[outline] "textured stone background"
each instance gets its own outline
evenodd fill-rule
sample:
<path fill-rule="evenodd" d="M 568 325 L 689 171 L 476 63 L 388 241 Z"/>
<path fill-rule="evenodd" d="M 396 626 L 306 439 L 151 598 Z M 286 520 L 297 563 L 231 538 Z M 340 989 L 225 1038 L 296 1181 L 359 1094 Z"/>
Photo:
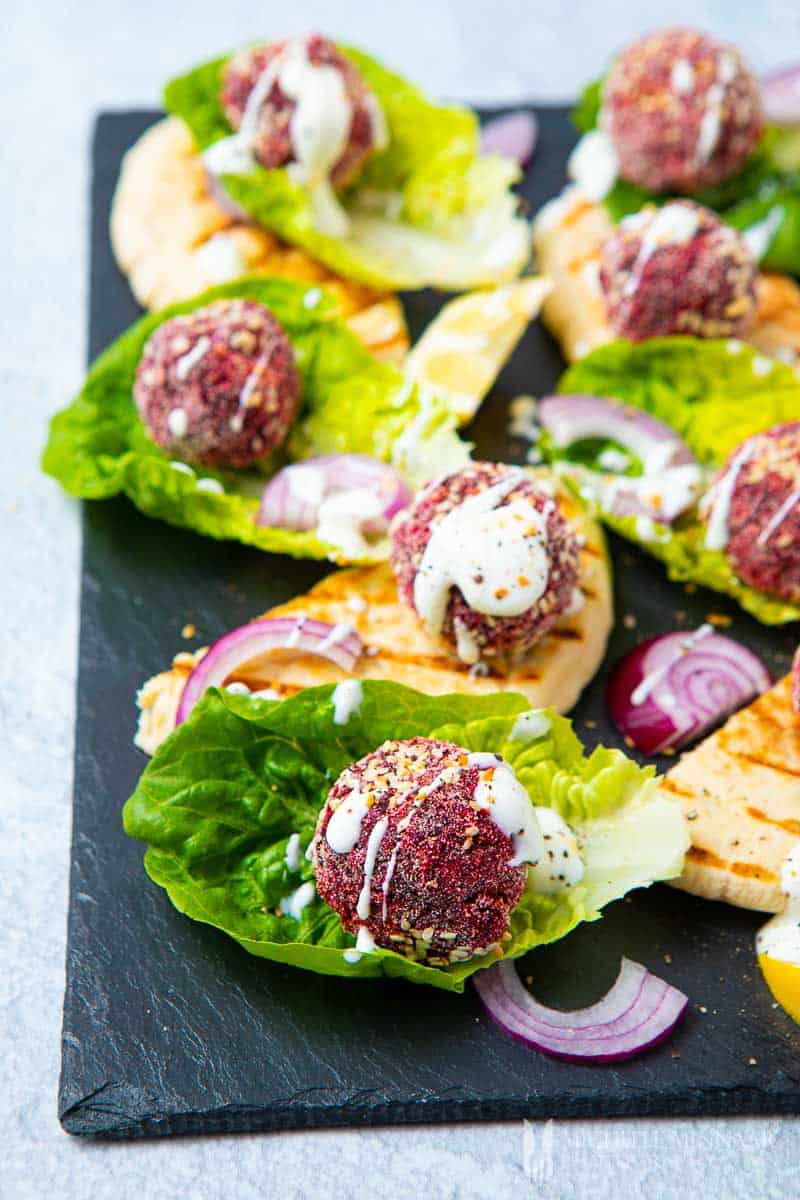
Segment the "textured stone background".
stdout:
<path fill-rule="evenodd" d="M 548 1198 L 647 1196 L 649 1200 L 686 1195 L 753 1200 L 800 1197 L 797 1169 L 798 1121 L 786 1120 L 586 1122 L 289 1134 L 111 1146 L 77 1144 L 60 1131 L 55 1115 L 63 970 L 77 626 L 79 532 L 77 508 L 37 471 L 46 418 L 81 382 L 85 351 L 88 148 L 92 117 L 99 108 L 153 106 L 164 79 L 193 61 L 257 36 L 280 35 L 315 26 L 365 45 L 438 95 L 493 102 L 526 97 L 559 100 L 571 97 L 621 41 L 648 27 L 675 21 L 706 25 L 739 41 L 758 70 L 800 57 L 800 10 L 795 0 L 763 0 L 761 4 L 576 0 L 572 5 L 534 0 L 405 0 L 401 3 L 309 0 L 175 4 L 122 0 L 113 5 L 92 0 L 42 0 L 5 8 L 0 96 L 2 283 L 0 290 L 0 379 L 4 435 L 0 442 L 0 610 L 3 615 L 0 710 L 0 1089 L 5 1112 L 0 1135 L 0 1197 L 46 1197 L 251 1198 L 422 1194 L 432 1198 L 518 1195 Z"/>

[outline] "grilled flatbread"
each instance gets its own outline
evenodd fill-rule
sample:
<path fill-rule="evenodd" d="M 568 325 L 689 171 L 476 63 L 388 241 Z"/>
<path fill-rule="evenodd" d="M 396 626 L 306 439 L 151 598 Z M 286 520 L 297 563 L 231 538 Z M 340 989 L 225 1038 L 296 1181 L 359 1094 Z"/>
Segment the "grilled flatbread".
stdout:
<path fill-rule="evenodd" d="M 800 719 L 792 707 L 790 677 L 785 678 L 752 704 L 733 716 L 723 727 L 681 758 L 666 776 L 661 786 L 682 800 L 692 842 L 682 875 L 672 885 L 700 896 L 759 911 L 778 912 L 786 902 L 780 888 L 780 866 L 800 838 Z"/>
<path fill-rule="evenodd" d="M 552 280 L 553 288 L 543 304 L 542 315 L 544 322 L 560 343 L 565 358 L 570 362 L 578 360 L 597 347 L 613 340 L 615 335 L 607 319 L 599 278 L 600 251 L 613 226 L 603 205 L 586 200 L 574 187 L 569 189 L 541 209 L 534 225 L 534 242 L 540 271 Z M 793 362 L 800 359 L 800 288 L 789 277 L 773 274 L 760 274 L 758 289 L 758 306 L 755 325 L 746 340 L 764 354 Z"/>
<path fill-rule="evenodd" d="M 146 308 L 160 308 L 195 295 L 207 288 L 245 274 L 280 276 L 322 286 L 335 296 L 341 315 L 375 356 L 400 362 L 409 345 L 402 307 L 396 298 L 338 278 L 302 251 L 289 246 L 264 229 L 236 220 L 212 197 L 203 165 L 187 128 L 178 118 L 167 118 L 148 129 L 125 156 L 114 199 L 111 218 L 111 239 L 117 261 L 127 275 L 136 299 Z"/>
<path fill-rule="evenodd" d="M 552 706 L 567 713 L 601 664 L 612 622 L 612 589 L 605 544 L 598 526 L 572 497 L 562 493 L 559 504 L 565 517 L 584 540 L 580 557 L 579 583 L 585 604 L 573 615 L 565 615 L 548 635 L 507 676 L 483 675 L 452 658 L 443 644 L 425 634 L 412 610 L 399 600 L 391 568 L 385 564 L 336 571 L 317 584 L 309 593 L 265 613 L 265 617 L 296 615 L 354 626 L 366 647 L 353 672 L 357 678 L 389 679 L 431 694 L 458 692 L 483 694 L 499 690 L 523 692 L 533 707 Z M 179 654 L 169 669 L 145 683 L 137 698 L 141 713 L 136 744 L 150 754 L 172 730 L 183 685 L 203 651 L 197 655 Z M 283 698 L 305 687 L 337 682 L 350 677 L 332 663 L 318 657 L 297 655 L 251 662 L 235 676 L 253 689 L 273 688 Z"/>

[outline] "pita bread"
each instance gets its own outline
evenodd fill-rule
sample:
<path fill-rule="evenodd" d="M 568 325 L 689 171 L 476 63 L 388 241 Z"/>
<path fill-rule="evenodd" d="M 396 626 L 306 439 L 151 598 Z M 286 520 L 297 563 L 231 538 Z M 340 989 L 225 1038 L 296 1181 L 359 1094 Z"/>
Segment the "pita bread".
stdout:
<path fill-rule="evenodd" d="M 306 594 L 265 613 L 264 617 L 301 615 L 335 624 L 349 624 L 358 631 L 366 648 L 352 674 L 358 678 L 389 679 L 431 694 L 463 693 L 484 694 L 499 690 L 521 691 L 534 707 L 552 706 L 562 713 L 570 710 L 601 664 L 613 618 L 612 586 L 605 545 L 600 529 L 572 497 L 563 492 L 560 496 L 561 512 L 584 541 L 581 551 L 579 582 L 585 601 L 579 612 L 563 617 L 550 633 L 507 676 L 481 675 L 453 658 L 442 643 L 425 635 L 411 609 L 400 601 L 389 564 L 339 570 L 326 577 Z M 204 650 L 195 655 L 183 653 L 176 657 L 171 668 L 146 682 L 136 698 L 141 710 L 136 745 L 151 754 L 173 728 L 178 704 L 185 681 Z M 273 688 L 282 696 L 290 696 L 304 687 L 337 682 L 350 677 L 332 663 L 318 657 L 297 655 L 251 662 L 235 675 L 253 689 Z"/>
<path fill-rule="evenodd" d="M 782 864 L 800 838 L 800 719 L 792 708 L 791 677 L 786 677 L 752 704 L 731 717 L 724 726 L 679 760 L 664 779 L 661 786 L 682 800 L 692 842 L 682 875 L 672 885 L 700 896 L 763 912 L 778 912 L 785 906 L 779 878 Z"/>
<path fill-rule="evenodd" d="M 321 286 L 334 295 L 343 319 L 377 357 L 400 362 L 409 345 L 402 307 L 395 296 L 378 294 L 360 285 L 340 279 L 303 252 L 284 243 L 264 229 L 235 220 L 211 195 L 202 163 L 186 125 L 177 118 L 166 118 L 148 129 L 125 155 L 112 206 L 111 237 L 114 253 L 138 301 L 146 308 L 160 308 L 195 295 L 207 288 L 244 274 L 281 276 Z"/>
<path fill-rule="evenodd" d="M 558 340 L 569 363 L 578 360 L 597 347 L 615 339 L 615 335 L 607 320 L 599 278 L 600 249 L 614 228 L 603 206 L 586 199 L 572 186 L 541 209 L 534 224 L 534 243 L 540 271 L 552 280 L 553 287 L 543 306 L 542 320 Z M 758 307 L 755 326 L 745 340 L 767 355 L 791 361 L 800 356 L 800 287 L 788 277 L 772 274 L 760 274 L 758 289 Z"/>

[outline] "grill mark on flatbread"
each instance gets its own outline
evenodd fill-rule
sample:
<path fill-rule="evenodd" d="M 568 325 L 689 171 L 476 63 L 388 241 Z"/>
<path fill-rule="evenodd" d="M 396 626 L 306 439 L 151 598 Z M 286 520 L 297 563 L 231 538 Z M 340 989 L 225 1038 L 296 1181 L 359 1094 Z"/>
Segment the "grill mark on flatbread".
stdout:
<path fill-rule="evenodd" d="M 753 819 L 782 829 L 791 834 L 800 838 L 800 820 L 790 818 L 783 820 L 772 818 L 758 808 L 751 806 L 747 806 L 746 811 Z"/>
<path fill-rule="evenodd" d="M 446 645 L 425 635 L 413 611 L 400 601 L 389 564 L 348 568 L 331 573 L 305 594 L 267 612 L 264 617 L 303 615 L 333 624 L 346 623 L 357 629 L 365 648 L 352 673 L 358 679 L 390 678 L 430 694 L 464 693 L 487 694 L 501 690 L 521 691 L 534 708 L 551 705 L 563 713 L 572 708 L 583 688 L 601 664 L 612 619 L 612 585 L 607 560 L 596 548 L 604 543 L 593 519 L 572 501 L 564 504 L 564 514 L 593 551 L 581 546 L 578 585 L 586 596 L 583 607 L 548 633 L 521 662 L 510 663 L 506 673 L 480 674 L 452 658 Z M 292 694 L 303 687 L 338 681 L 349 676 L 324 658 L 292 655 L 275 655 L 245 664 L 235 677 L 255 689 L 272 687 L 282 695 Z M 184 653 L 172 668 L 146 683 L 138 696 L 141 714 L 137 743 L 150 754 L 171 729 L 182 689 L 196 659 Z"/>
<path fill-rule="evenodd" d="M 681 758 L 661 783 L 664 788 L 681 797 L 693 843 L 683 874 L 674 885 L 699 895 L 766 912 L 777 912 L 784 906 L 779 877 L 783 862 L 800 835 L 800 720 L 794 712 L 791 697 L 791 679 L 787 676 L 761 697 L 731 717 L 725 725 Z"/>

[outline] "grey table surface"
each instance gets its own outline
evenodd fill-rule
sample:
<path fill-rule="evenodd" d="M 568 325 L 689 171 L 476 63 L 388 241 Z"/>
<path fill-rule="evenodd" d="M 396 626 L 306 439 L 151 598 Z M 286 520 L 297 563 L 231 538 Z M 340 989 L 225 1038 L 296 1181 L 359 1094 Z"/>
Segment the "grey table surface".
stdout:
<path fill-rule="evenodd" d="M 0 445 L 0 608 L 3 618 L 0 700 L 0 1084 L 0 1198 L 171 1198 L 357 1196 L 497 1197 L 512 1194 L 550 1198 L 643 1196 L 655 1200 L 687 1195 L 731 1199 L 800 1198 L 800 1122 L 792 1119 L 584 1121 L 294 1133 L 111 1145 L 77 1143 L 61 1132 L 56 1116 L 70 818 L 80 539 L 78 509 L 37 471 L 46 418 L 80 384 L 85 356 L 88 148 L 93 115 L 100 109 L 155 105 L 163 80 L 193 61 L 253 38 L 319 28 L 366 46 L 436 94 L 489 103 L 534 97 L 552 101 L 570 98 L 620 43 L 646 28 L 680 22 L 707 26 L 741 43 L 757 70 L 800 58 L 800 8 L 795 0 L 630 2 L 615 0 L 490 0 L 337 1 L 187 3 L 44 0 L 5 6 L 0 94 L 0 234 L 4 244 L 0 313 L 0 386 L 4 427 Z"/>

